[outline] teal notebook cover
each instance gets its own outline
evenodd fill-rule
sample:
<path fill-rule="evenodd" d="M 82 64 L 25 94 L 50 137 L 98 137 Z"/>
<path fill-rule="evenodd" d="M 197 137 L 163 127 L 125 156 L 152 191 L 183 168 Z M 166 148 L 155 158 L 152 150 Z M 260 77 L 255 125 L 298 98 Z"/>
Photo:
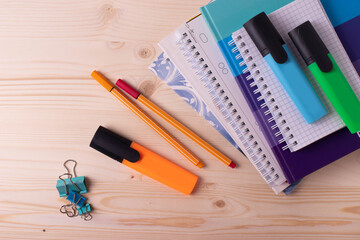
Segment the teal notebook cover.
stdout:
<path fill-rule="evenodd" d="M 270 13 L 280 8 L 293 1 L 294 0 L 217 0 L 205 6 L 200 8 L 201 13 L 202 13 L 214 36 L 216 41 L 220 41 L 229 36 L 235 31 L 242 28 L 243 24 L 250 19 L 259 13 L 263 11 Z"/>

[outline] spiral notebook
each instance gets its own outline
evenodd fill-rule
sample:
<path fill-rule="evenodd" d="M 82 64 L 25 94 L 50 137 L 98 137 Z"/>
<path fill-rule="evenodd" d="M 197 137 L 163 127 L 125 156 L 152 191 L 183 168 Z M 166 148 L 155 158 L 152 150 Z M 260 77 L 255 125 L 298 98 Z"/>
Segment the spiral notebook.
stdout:
<path fill-rule="evenodd" d="M 213 17 L 219 15 L 218 9 L 222 9 L 223 5 L 227 6 L 232 3 L 237 4 L 248 2 L 244 0 L 218 0 L 200 9 L 202 10 L 205 19 L 209 27 L 212 31 L 221 50 L 231 69 L 233 74 L 237 81 L 242 93 L 247 101 L 249 106 L 269 144 L 289 183 L 293 183 L 313 172 L 342 157 L 360 148 L 360 134 L 352 134 L 345 128 L 335 132 L 325 137 L 306 147 L 294 152 L 281 150 L 287 144 L 284 142 L 279 143 L 283 138 L 277 128 L 271 128 L 272 124 L 265 120 L 264 116 L 268 108 L 261 108 L 264 102 L 260 93 L 253 92 L 256 88 L 251 77 L 247 71 L 243 72 L 248 66 L 240 64 L 243 60 L 229 32 L 238 30 L 238 24 L 242 25 L 250 18 L 260 12 L 272 12 L 273 10 L 267 7 L 268 0 L 255 0 L 256 4 L 253 5 L 251 9 L 246 9 L 235 8 L 228 10 L 228 14 L 221 17 Z M 321 11 L 320 14 L 325 14 Z M 249 13 L 252 14 L 249 18 Z"/>
<path fill-rule="evenodd" d="M 209 108 L 221 123 L 239 147 L 243 150 L 245 154 L 265 180 L 277 194 L 290 185 L 286 182 L 286 178 L 259 127 L 256 123 L 255 119 L 230 70 L 207 26 L 201 14 L 186 23 L 159 43 L 159 45 L 170 59 L 174 62 L 181 73 L 206 103 Z"/>
<path fill-rule="evenodd" d="M 209 108 L 207 104 L 197 92 L 191 85 L 188 80 L 181 75 L 177 68 L 172 61 L 168 58 L 163 51 L 153 62 L 148 68 L 170 87 L 202 117 L 221 134 L 233 145 L 242 152 L 240 148 L 234 141 L 220 122 L 219 120 Z"/>
<path fill-rule="evenodd" d="M 308 124 L 289 97 L 264 59 L 243 27 L 232 35 L 236 46 L 244 60 L 240 64 L 249 66 L 242 71 L 250 72 L 249 81 L 254 93 L 261 93 L 260 99 L 265 101 L 262 107 L 268 109 L 263 116 L 267 121 L 272 123 L 267 125 L 272 129 L 278 129 L 277 135 L 281 133 L 283 137 L 280 142 L 284 141 L 288 144 L 282 148 L 284 150 L 288 148 L 292 151 L 296 151 L 344 127 L 344 124 L 322 91 L 296 50 L 287 33 L 299 25 L 306 21 L 311 21 L 336 61 L 358 97 L 360 97 L 360 79 L 328 18 L 325 14 L 318 0 L 297 0 L 269 14 L 270 19 L 301 66 L 306 75 L 312 84 L 328 110 L 328 114 L 324 117 L 312 124 Z"/>

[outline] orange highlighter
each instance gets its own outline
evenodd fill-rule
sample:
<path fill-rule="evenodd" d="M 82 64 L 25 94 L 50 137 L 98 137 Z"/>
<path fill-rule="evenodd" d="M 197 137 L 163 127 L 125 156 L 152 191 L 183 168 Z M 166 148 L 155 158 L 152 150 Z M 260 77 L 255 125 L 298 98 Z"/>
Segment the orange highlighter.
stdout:
<path fill-rule="evenodd" d="M 129 167 L 147 176 L 176 190 L 185 194 L 190 195 L 194 188 L 198 179 L 198 177 L 186 170 L 140 145 L 124 138 L 101 126 L 100 126 L 96 132 L 90 144 L 91 147 Z"/>

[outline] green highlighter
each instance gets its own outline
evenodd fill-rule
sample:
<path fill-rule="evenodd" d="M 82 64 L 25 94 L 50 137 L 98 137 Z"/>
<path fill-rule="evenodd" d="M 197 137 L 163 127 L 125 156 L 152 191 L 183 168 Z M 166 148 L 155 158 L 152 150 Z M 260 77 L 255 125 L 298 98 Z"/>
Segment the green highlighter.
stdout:
<path fill-rule="evenodd" d="M 327 97 L 351 133 L 355 133 L 360 131 L 360 103 L 357 97 L 327 48 L 316 31 L 311 23 L 307 21 L 289 32 L 289 35 L 311 72 L 317 81 Z"/>

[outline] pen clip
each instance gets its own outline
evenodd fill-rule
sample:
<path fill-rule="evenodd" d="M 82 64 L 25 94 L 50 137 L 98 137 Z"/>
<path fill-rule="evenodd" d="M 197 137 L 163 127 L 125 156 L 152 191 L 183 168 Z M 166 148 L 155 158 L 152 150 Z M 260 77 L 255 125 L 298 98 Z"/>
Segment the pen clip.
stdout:
<path fill-rule="evenodd" d="M 269 40 L 268 50 L 271 55 L 276 62 L 280 64 L 284 63 L 287 61 L 288 57 L 287 53 L 283 47 L 284 42 L 282 38 L 280 36 L 280 39 L 276 39 L 274 38 Z"/>
<path fill-rule="evenodd" d="M 128 161 L 133 163 L 137 162 L 140 158 L 139 152 L 132 148 L 130 146 L 132 142 L 120 136 L 101 126 L 100 125 L 94 136 L 90 144 L 90 148 L 91 147 L 116 160 L 122 162 L 124 159 Z"/>
<path fill-rule="evenodd" d="M 316 62 L 318 66 L 321 71 L 326 73 L 330 72 L 333 68 L 333 66 L 332 62 L 327 54 L 322 51 L 320 53 L 320 51 L 316 54 L 314 54 L 315 62 Z"/>

